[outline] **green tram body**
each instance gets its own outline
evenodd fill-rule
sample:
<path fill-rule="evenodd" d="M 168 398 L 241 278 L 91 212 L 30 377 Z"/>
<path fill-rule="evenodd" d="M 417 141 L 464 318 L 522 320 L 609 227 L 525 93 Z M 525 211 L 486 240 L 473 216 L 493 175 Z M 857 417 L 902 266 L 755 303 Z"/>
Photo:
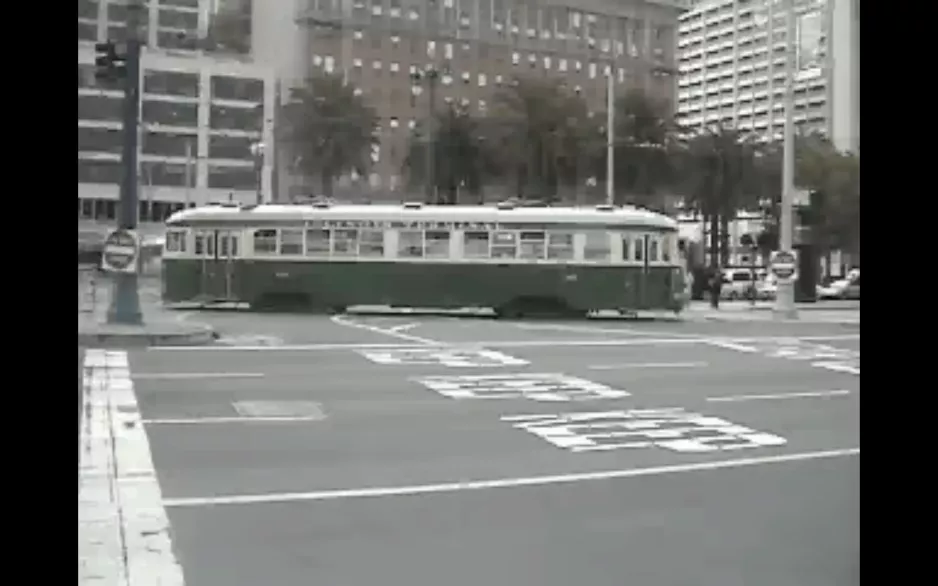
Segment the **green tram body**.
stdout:
<path fill-rule="evenodd" d="M 683 267 L 679 257 L 677 222 L 666 216 L 639 208 L 602 206 L 586 208 L 483 206 L 400 205 L 268 205 L 245 207 L 215 205 L 177 212 L 168 220 L 163 262 L 163 300 L 167 303 L 241 302 L 257 310 L 273 309 L 342 311 L 352 305 L 440 308 L 494 308 L 498 314 L 516 316 L 545 309 L 581 313 L 596 310 L 666 310 L 680 312 L 686 301 Z"/>

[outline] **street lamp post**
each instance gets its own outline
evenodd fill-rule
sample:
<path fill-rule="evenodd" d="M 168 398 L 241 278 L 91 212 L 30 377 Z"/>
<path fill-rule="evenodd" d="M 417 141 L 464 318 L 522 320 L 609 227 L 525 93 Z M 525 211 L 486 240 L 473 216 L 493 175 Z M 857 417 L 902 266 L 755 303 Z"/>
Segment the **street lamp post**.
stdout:
<path fill-rule="evenodd" d="M 263 202 L 263 167 L 265 148 L 264 142 L 253 142 L 250 147 L 254 162 L 254 166 L 256 187 L 256 204 L 260 206 Z"/>
<path fill-rule="evenodd" d="M 786 0 L 786 60 L 784 98 L 784 110 L 785 114 L 783 146 L 782 192 L 779 223 L 779 247 L 781 251 L 791 252 L 793 247 L 793 209 L 795 185 L 795 169 L 794 116 L 795 112 L 794 87 L 796 70 L 797 50 L 796 36 L 797 28 L 796 0 Z M 792 278 L 779 279 L 774 311 L 779 317 L 791 319 L 798 317 L 794 297 L 794 283 Z"/>

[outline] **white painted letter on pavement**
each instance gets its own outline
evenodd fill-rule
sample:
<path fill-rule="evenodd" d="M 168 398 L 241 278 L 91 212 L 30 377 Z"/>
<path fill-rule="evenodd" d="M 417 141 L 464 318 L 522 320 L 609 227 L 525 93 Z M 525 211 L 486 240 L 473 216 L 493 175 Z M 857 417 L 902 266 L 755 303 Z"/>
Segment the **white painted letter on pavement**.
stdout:
<path fill-rule="evenodd" d="M 503 421 L 511 422 L 513 426 L 538 436 L 557 447 L 575 452 L 609 451 L 618 449 L 659 448 L 682 453 L 703 453 L 785 445 L 786 440 L 779 436 L 754 430 L 719 418 L 687 412 L 680 408 L 571 413 L 563 414 L 502 417 Z"/>
<path fill-rule="evenodd" d="M 436 376 L 422 377 L 415 379 L 428 388 L 448 397 L 456 399 L 528 399 L 537 401 L 564 402 L 581 400 L 614 399 L 629 397 L 630 393 L 587 380 L 558 373 L 519 373 L 499 375 Z"/>
<path fill-rule="evenodd" d="M 361 350 L 357 351 L 364 357 L 379 364 L 390 365 L 434 365 L 457 368 L 519 366 L 527 365 L 528 361 L 513 357 L 497 351 L 464 349 L 430 348 L 411 348 L 402 349 Z"/>

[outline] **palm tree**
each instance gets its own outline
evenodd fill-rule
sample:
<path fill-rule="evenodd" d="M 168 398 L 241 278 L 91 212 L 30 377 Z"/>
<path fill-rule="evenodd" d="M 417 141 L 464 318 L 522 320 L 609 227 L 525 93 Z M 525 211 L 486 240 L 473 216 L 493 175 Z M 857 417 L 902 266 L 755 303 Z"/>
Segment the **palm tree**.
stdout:
<path fill-rule="evenodd" d="M 415 187 L 426 184 L 427 147 L 435 149 L 433 178 L 439 203 L 454 204 L 458 203 L 460 190 L 464 189 L 475 196 L 481 196 L 485 181 L 493 172 L 493 159 L 490 155 L 484 131 L 483 121 L 474 117 L 464 108 L 452 106 L 435 116 L 432 134 L 427 141 L 426 132 L 419 128 L 412 133 L 404 166 L 410 184 Z"/>
<path fill-rule="evenodd" d="M 710 237 L 709 246 L 711 268 L 716 269 L 727 263 L 729 254 L 729 240 L 728 225 L 739 210 L 758 207 L 759 169 L 756 156 L 757 146 L 753 139 L 730 127 L 720 126 L 708 129 L 692 138 L 681 157 L 686 208 L 701 214 L 709 226 Z"/>
<path fill-rule="evenodd" d="M 362 176 L 370 164 L 372 146 L 378 143 L 376 132 L 378 119 L 374 111 L 355 91 L 354 87 L 344 82 L 341 76 L 329 74 L 316 74 L 307 80 L 305 85 L 291 90 L 289 102 L 284 106 L 278 127 L 278 137 L 296 162 L 296 169 L 306 176 L 319 178 L 323 196 L 332 197 L 334 180 L 347 172 L 355 171 Z"/>
<path fill-rule="evenodd" d="M 588 125 L 587 106 L 581 97 L 570 91 L 558 81 L 538 78 L 519 78 L 495 94 L 492 120 L 498 131 L 493 138 L 504 175 L 514 178 L 516 195 L 522 199 L 534 193 L 542 199 L 548 201 L 556 199 L 560 185 L 576 182 L 578 151 L 587 149 L 583 129 Z"/>

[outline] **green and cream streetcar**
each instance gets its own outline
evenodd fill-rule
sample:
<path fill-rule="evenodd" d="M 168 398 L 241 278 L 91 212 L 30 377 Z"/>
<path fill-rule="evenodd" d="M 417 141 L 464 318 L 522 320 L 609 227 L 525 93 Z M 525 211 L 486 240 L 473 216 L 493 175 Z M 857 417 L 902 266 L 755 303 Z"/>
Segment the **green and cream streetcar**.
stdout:
<path fill-rule="evenodd" d="M 165 302 L 242 302 L 254 309 L 318 309 L 339 312 L 356 305 L 434 308 L 492 308 L 501 316 L 516 316 L 544 311 L 585 312 L 597 310 L 681 310 L 686 300 L 676 220 L 640 208 L 603 206 L 591 207 L 439 206 L 406 203 L 402 205 L 270 205 L 254 206 L 214 205 L 178 212 L 168 219 L 163 260 Z"/>

